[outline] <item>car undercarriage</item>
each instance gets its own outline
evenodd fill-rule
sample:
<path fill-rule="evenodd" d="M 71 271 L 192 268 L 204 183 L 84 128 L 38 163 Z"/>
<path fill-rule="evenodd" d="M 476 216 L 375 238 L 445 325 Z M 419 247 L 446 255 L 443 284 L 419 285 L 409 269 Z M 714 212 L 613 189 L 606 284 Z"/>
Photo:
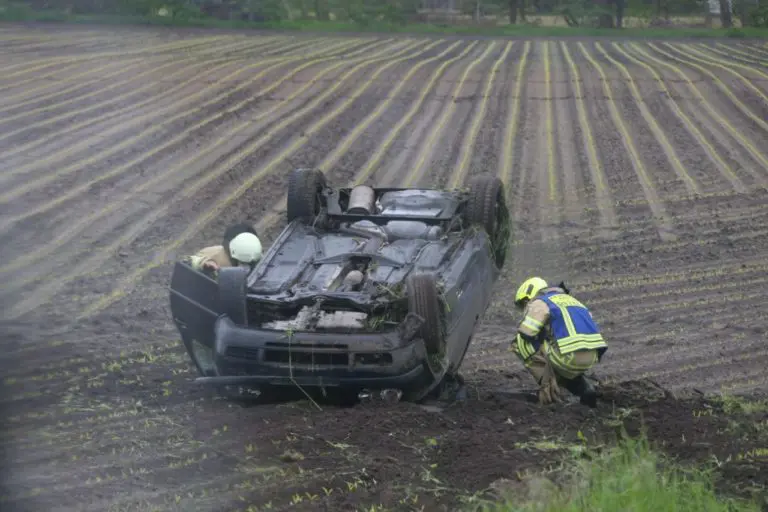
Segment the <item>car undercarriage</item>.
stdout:
<path fill-rule="evenodd" d="M 222 268 L 216 280 L 176 264 L 171 287 L 171 308 L 185 344 L 202 375 L 199 382 L 262 387 L 294 385 L 343 388 L 348 390 L 398 388 L 406 399 L 418 401 L 437 388 L 441 381 L 456 376 L 475 329 L 491 299 L 490 291 L 503 266 L 508 238 L 508 217 L 502 185 L 496 177 L 476 176 L 465 191 L 418 189 L 356 187 L 349 189 L 328 187 L 320 171 L 300 169 L 291 174 L 288 195 L 288 223 L 255 268 Z M 193 341 L 207 350 L 211 364 L 203 368 L 191 347 Z"/>

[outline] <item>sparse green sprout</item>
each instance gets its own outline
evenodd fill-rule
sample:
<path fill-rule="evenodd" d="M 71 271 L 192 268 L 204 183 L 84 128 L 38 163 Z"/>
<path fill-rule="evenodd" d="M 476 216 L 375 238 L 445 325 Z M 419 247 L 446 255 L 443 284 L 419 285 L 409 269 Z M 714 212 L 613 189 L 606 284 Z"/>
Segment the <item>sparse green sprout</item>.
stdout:
<path fill-rule="evenodd" d="M 287 450 L 279 457 L 284 462 L 295 462 L 299 461 L 304 460 L 304 455 L 297 451 L 293 450 Z"/>
<path fill-rule="evenodd" d="M 474 510 L 516 512 L 579 512 L 604 511 L 663 512 L 757 512 L 761 509 L 756 504 L 720 498 L 716 494 L 710 473 L 702 470 L 686 470 L 673 465 L 651 450 L 646 440 L 627 439 L 618 446 L 602 452 L 590 460 L 569 463 L 570 480 L 561 487 L 539 476 L 518 475 L 519 479 L 529 485 L 526 497 L 507 495 L 503 503 L 487 503 Z M 546 492 L 540 492 L 544 488 L 536 482 L 546 481 Z"/>

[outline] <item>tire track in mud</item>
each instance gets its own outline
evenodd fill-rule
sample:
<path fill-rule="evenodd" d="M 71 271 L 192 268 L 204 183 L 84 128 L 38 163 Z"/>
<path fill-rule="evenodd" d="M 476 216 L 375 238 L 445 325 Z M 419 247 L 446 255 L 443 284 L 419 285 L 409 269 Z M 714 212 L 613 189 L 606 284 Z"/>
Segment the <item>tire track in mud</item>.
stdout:
<path fill-rule="evenodd" d="M 719 166 L 725 165 L 732 173 L 737 174 L 723 159 L 722 154 L 737 164 L 742 172 L 748 172 L 752 179 L 760 183 L 765 183 L 765 176 L 760 175 L 757 171 L 751 169 L 752 165 L 744 162 L 739 151 L 735 150 L 727 139 L 722 133 L 722 128 L 725 128 L 733 140 L 749 153 L 751 159 L 760 165 L 768 172 L 768 160 L 747 138 L 737 131 L 726 117 L 717 112 L 714 104 L 703 95 L 699 87 L 675 64 L 656 58 L 640 48 L 635 43 L 631 43 L 632 52 L 640 56 L 646 63 L 649 61 L 657 65 L 670 70 L 679 78 L 680 82 L 685 83 L 686 90 L 694 95 L 697 102 L 689 106 L 689 110 L 707 130 L 714 141 L 719 147 L 724 147 L 725 151 L 718 151 L 713 148 L 708 150 L 715 153 L 709 157 L 717 161 Z M 708 115 L 709 119 L 704 117 L 701 107 L 705 110 Z M 702 139 L 706 140 L 705 136 L 701 135 Z"/>
<path fill-rule="evenodd" d="M 32 251 L 20 251 L 26 256 L 0 266 L 0 274 L 17 272 L 29 263 L 37 261 L 55 252 L 62 254 L 61 250 L 62 246 L 102 218 L 111 213 L 121 212 L 121 216 L 127 217 L 126 210 L 129 206 L 128 202 L 137 196 L 143 197 L 149 193 L 157 193 L 158 188 L 164 187 L 171 192 L 184 182 L 174 183 L 179 179 L 186 181 L 200 174 L 204 174 L 203 180 L 206 184 L 217 175 L 206 172 L 203 166 L 197 173 L 190 171 L 211 157 L 215 157 L 213 164 L 221 157 L 215 156 L 223 151 L 235 150 L 243 144 L 237 139 L 244 135 L 248 141 L 260 134 L 262 141 L 266 142 L 267 138 L 262 132 L 262 128 L 266 128 L 268 136 L 281 129 L 274 126 L 287 127 L 292 120 L 299 118 L 295 112 L 286 117 L 275 114 L 282 108 L 290 109 L 292 104 L 326 75 L 338 68 L 355 62 L 366 63 L 381 58 L 391 58 L 407 52 L 421 43 L 406 41 L 392 46 L 387 46 L 358 59 L 345 59 L 312 75 L 312 79 L 279 102 L 229 129 L 205 146 L 200 147 L 186 158 L 148 180 L 142 180 L 137 188 L 130 189 L 128 194 L 117 200 L 111 195 L 109 205 L 78 221 L 63 231 L 43 249 Z M 299 72 L 303 66 L 299 66 L 255 95 L 261 96 L 277 88 L 289 78 Z M 27 284 L 40 277 L 40 273 L 33 273 L 30 277 L 8 283 L 8 291 Z M 88 182 L 83 186 L 72 189 L 69 195 L 89 190 L 95 182 Z M 252 99 L 247 99 L 227 109 L 234 112 Z M 124 170 L 122 166 L 110 172 L 118 174 Z M 305 108 L 299 106 L 298 112 L 305 112 Z M 137 164 L 131 161 L 127 168 Z M 236 145 L 230 149 L 224 149 L 233 144 Z M 363 51 L 370 52 L 370 46 Z M 256 123 L 263 120 L 263 126 Z M 347 55 L 359 53 L 359 50 Z M 394 51 L 398 46 L 403 48 Z M 208 122 L 204 120 L 197 124 Z M 149 153 L 157 150 L 158 146 Z M 146 154 L 139 158 L 146 158 Z"/>
<path fill-rule="evenodd" d="M 629 153 L 627 157 L 634 171 L 653 216 L 653 222 L 662 241 L 674 241 L 676 237 L 673 228 L 672 220 L 658 194 L 656 187 L 651 179 L 634 142 L 628 131 L 628 127 L 622 117 L 617 106 L 617 101 L 613 94 L 605 72 L 599 63 L 591 56 L 582 43 L 576 43 L 584 57 L 598 73 L 601 79 L 602 88 L 608 100 L 609 113 L 614 125 L 619 133 L 620 143 Z M 602 156 L 603 160 L 613 163 L 616 155 L 609 155 L 613 152 L 607 149 Z M 623 166 L 619 165 L 614 171 L 616 177 L 622 175 Z M 618 187 L 619 190 L 624 187 Z"/>
<path fill-rule="evenodd" d="M 131 273 L 109 294 L 103 296 L 86 310 L 81 317 L 86 317 L 112 303 L 138 284 L 138 280 L 151 270 L 164 264 L 168 255 L 190 239 L 233 202 L 242 196 L 258 181 L 270 175 L 279 164 L 309 141 L 309 136 L 331 121 L 345 110 L 374 83 L 376 78 L 393 65 L 416 57 L 430 49 L 424 49 L 414 54 L 392 60 L 377 69 L 353 94 L 311 126 L 303 131 L 301 135 L 266 164 L 258 169 L 234 190 L 218 201 L 201 216 L 197 217 L 180 237 L 175 238 L 171 244 L 165 244 L 152 261 Z M 165 216 L 172 205 L 167 204 L 158 209 L 151 210 L 125 234 L 97 255 L 78 265 L 78 269 L 59 279 L 54 287 L 59 289 L 72 280 L 83 277 L 85 271 L 90 271 L 104 263 L 120 248 L 131 244 L 142 233 L 154 223 Z M 196 182 L 185 188 L 181 193 L 181 197 L 191 197 L 211 181 L 229 171 L 249 157 L 252 153 L 269 141 L 271 134 L 266 134 L 237 153 L 231 156 Z M 347 71 L 334 87 L 330 88 L 323 94 L 314 99 L 310 107 L 305 107 L 304 112 L 320 104 L 345 82 L 347 77 L 363 69 L 368 64 L 362 63 Z M 33 294 L 20 304 L 11 314 L 19 313 L 19 308 L 34 307 L 35 302 L 48 299 L 52 288 L 50 283 L 43 289 L 38 289 L 38 297 Z M 282 123 L 302 120 L 303 112 L 297 112 Z M 458 43 L 443 51 L 443 55 L 451 51 Z M 385 56 L 378 60 L 387 60 Z"/>
<path fill-rule="evenodd" d="M 116 119 L 123 114 L 128 114 L 130 118 L 135 118 L 137 109 L 146 107 L 153 108 L 152 114 L 157 117 L 179 107 L 184 101 L 173 101 L 173 95 L 187 87 L 201 81 L 200 74 L 195 74 L 158 94 L 152 95 L 137 103 L 132 102 L 124 107 L 78 122 L 68 127 L 70 137 L 79 129 L 85 127 L 95 127 L 100 122 Z M 53 125 L 60 120 L 81 115 L 90 110 L 110 104 L 122 102 L 136 94 L 151 90 L 157 84 L 153 81 L 145 85 L 134 89 L 128 93 L 109 100 L 105 100 L 80 111 L 68 114 L 62 114 L 0 136 L 0 142 L 24 131 L 37 127 Z M 222 79 L 214 80 L 214 86 L 220 83 L 227 85 L 227 81 L 257 67 L 274 62 L 287 63 L 291 62 L 289 55 L 292 51 L 302 50 L 313 45 L 304 43 L 297 48 L 292 47 L 288 50 L 284 47 L 277 51 L 287 52 L 285 56 L 262 60 L 257 63 L 238 67 Z M 46 144 L 60 136 L 61 132 L 55 132 L 38 138 L 34 141 L 21 145 L 15 145 L 13 150 L 6 151 L 7 157 L 24 152 Z M 162 81 L 167 81 L 178 75 L 190 72 L 199 67 L 209 66 L 209 62 L 180 69 L 168 75 L 162 76 Z M 236 61 L 229 59 L 224 62 L 206 70 L 202 76 L 206 77 L 214 75 Z M 153 104 L 165 99 L 171 99 L 171 105 L 159 108 Z M 163 66 L 159 68 L 153 68 L 134 76 L 133 80 L 148 73 L 157 73 Z M 190 101 L 199 95 L 199 93 L 185 96 L 183 100 Z M 137 119 L 147 121 L 152 117 L 142 116 Z M 133 126 L 132 122 L 120 123 L 124 126 Z M 189 57 L 190 61 L 198 61 L 193 57 Z M 293 57 L 293 60 L 299 60 L 303 57 Z M 15 172 L 11 175 L 19 174 Z"/>
<path fill-rule="evenodd" d="M 129 149 L 138 142 L 169 127 L 174 123 L 187 117 L 202 114 L 209 106 L 215 110 L 208 117 L 183 130 L 172 139 L 174 143 L 182 140 L 192 132 L 233 112 L 231 106 L 224 110 L 215 109 L 217 105 L 234 98 L 236 94 L 249 88 L 259 80 L 282 66 L 301 59 L 292 57 L 278 58 L 263 62 L 271 63 L 233 88 L 224 90 L 192 109 L 184 110 L 133 136 L 123 139 L 120 143 L 109 145 L 101 151 L 95 151 L 94 142 L 87 138 L 80 143 L 69 147 L 44 159 L 42 166 L 37 162 L 16 168 L 5 175 L 10 176 L 27 173 L 37 167 L 53 166 L 56 157 L 74 157 L 77 150 L 89 150 L 90 156 L 84 159 L 76 159 L 70 164 L 64 167 L 58 166 L 56 172 L 31 181 L 0 195 L 0 202 L 19 198 L 24 194 L 60 178 L 84 169 L 89 165 L 117 154 L 124 149 Z M 146 115 L 133 115 L 128 123 L 118 123 L 105 131 L 101 131 L 97 136 L 102 139 L 115 135 L 131 127 L 150 122 L 155 117 L 178 110 L 183 105 L 214 91 L 222 81 L 217 79 L 205 87 L 159 110 L 155 110 Z M 143 154 L 81 186 L 90 186 L 117 175 L 137 164 L 144 162 L 144 157 L 153 156 L 158 147 L 164 149 L 170 145 L 155 146 L 149 155 Z M 29 211 L 6 222 L 12 223 L 29 218 L 30 214 L 42 213 L 77 195 L 71 190 L 67 195 L 58 197 L 56 204 L 48 203 L 43 205 L 41 210 Z M 223 80 L 235 77 L 252 68 L 258 68 L 261 64 L 252 64 L 235 70 L 225 76 Z M 309 54 L 311 65 L 328 59 L 312 57 L 324 54 L 329 50 L 323 49 Z M 245 99 L 236 104 L 237 108 L 259 99 L 248 94 Z M 332 47 L 331 51 L 337 51 L 343 48 Z M 289 72 L 287 76 L 292 76 L 293 72 Z M 307 66 L 299 66 L 300 70 Z"/>

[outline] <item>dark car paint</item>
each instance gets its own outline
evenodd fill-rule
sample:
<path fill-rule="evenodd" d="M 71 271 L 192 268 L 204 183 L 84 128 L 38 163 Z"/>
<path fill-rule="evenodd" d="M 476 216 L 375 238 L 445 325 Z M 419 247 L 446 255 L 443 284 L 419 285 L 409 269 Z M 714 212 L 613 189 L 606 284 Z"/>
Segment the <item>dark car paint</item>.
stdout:
<path fill-rule="evenodd" d="M 490 303 L 492 286 L 500 273 L 493 262 L 486 233 L 473 229 L 449 236 L 447 241 L 399 240 L 375 250 L 378 259 L 370 279 L 390 287 L 402 283 L 410 272 L 432 272 L 444 283 L 444 297 L 447 303 L 446 354 L 448 366 L 433 375 L 425 363 L 427 356 L 423 341 L 397 332 L 348 334 L 343 333 L 292 332 L 236 325 L 217 302 L 217 282 L 181 262 L 176 264 L 171 283 L 171 312 L 186 347 L 202 374 L 201 383 L 278 384 L 312 386 L 361 386 L 374 388 L 424 386 L 431 380 L 439 381 L 446 372 L 453 373 L 458 371 L 477 323 Z M 284 301 L 308 299 L 318 295 L 318 284 L 327 278 L 338 261 L 345 258 L 356 249 L 365 250 L 365 245 L 353 244 L 354 234 L 327 233 L 318 239 L 313 228 L 295 220 L 285 228 L 247 278 L 248 298 Z M 216 365 L 214 374 L 204 374 L 191 349 L 192 339 L 214 349 Z M 338 364 L 301 364 L 308 353 L 320 359 L 334 353 Z M 392 360 L 390 364 L 362 364 L 357 359 L 382 353 Z M 371 298 L 364 293 L 344 293 L 349 299 L 364 302 Z M 445 192 L 447 210 L 452 212 L 452 193 Z M 345 348 L 332 348 L 332 344 L 344 344 Z M 286 353 L 294 360 L 285 360 Z M 311 342 L 313 347 L 301 347 Z"/>

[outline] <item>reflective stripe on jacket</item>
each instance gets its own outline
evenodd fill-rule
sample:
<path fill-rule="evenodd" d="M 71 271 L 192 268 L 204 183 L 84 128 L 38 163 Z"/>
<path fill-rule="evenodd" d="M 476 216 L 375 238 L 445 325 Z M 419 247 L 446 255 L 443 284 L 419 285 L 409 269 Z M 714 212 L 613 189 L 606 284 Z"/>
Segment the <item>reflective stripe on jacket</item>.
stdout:
<path fill-rule="evenodd" d="M 550 315 L 550 326 L 552 335 L 560 353 L 565 354 L 578 350 L 588 350 L 593 349 L 598 351 L 598 356 L 601 357 L 607 349 L 607 345 L 604 340 L 597 325 L 588 309 L 580 302 L 570 295 L 557 291 L 553 291 L 537 297 L 548 306 Z"/>

